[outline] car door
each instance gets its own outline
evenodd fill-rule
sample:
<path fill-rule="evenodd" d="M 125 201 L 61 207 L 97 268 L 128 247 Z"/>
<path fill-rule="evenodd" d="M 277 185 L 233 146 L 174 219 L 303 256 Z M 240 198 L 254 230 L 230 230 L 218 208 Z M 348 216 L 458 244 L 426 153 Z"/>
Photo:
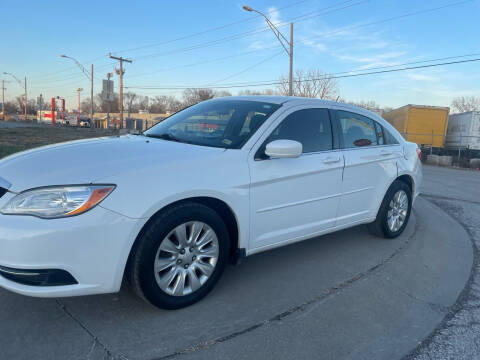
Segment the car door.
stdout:
<path fill-rule="evenodd" d="M 259 141 L 260 146 L 253 149 L 249 162 L 251 181 L 251 240 L 250 247 L 253 251 L 303 239 L 319 233 L 335 226 L 337 209 L 341 192 L 343 159 L 332 133 L 332 125 L 328 109 L 322 108 L 297 108 L 288 112 L 281 122 L 277 122 L 273 131 L 267 132 Z M 303 152 L 298 158 L 268 158 L 265 154 L 265 147 L 268 142 L 281 139 L 302 142 Z"/>
<path fill-rule="evenodd" d="M 397 144 L 387 144 L 385 138 L 383 127 L 371 118 L 356 113 L 340 110 L 335 110 L 335 120 L 339 130 L 342 151 L 345 161 L 342 188 L 342 195 L 339 206 L 337 224 L 339 226 L 363 222 L 367 219 L 375 218 L 379 206 L 388 187 L 397 175 L 396 159 L 402 156 L 402 148 Z"/>

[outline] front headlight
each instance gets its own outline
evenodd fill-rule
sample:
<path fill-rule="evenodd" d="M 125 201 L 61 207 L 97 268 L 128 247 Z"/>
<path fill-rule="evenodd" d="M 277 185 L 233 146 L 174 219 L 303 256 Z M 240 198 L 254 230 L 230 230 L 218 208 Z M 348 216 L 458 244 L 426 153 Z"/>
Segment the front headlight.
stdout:
<path fill-rule="evenodd" d="M 60 186 L 40 188 L 25 191 L 17 195 L 8 202 L 0 211 L 3 215 L 30 215 L 48 219 L 66 217 L 81 214 L 93 208 L 111 193 L 114 189 L 116 185 L 81 185 L 77 186 Z"/>

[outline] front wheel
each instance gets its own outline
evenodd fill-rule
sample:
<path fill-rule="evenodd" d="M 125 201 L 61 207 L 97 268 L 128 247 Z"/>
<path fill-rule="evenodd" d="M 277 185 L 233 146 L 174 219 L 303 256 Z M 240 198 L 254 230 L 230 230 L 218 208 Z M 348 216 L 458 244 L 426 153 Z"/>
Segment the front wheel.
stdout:
<path fill-rule="evenodd" d="M 408 222 L 411 213 L 412 195 L 410 187 L 400 180 L 395 180 L 388 190 L 379 209 L 376 220 L 372 223 L 368 224 L 368 228 L 372 234 L 382 237 L 391 238 L 398 237 L 404 230 Z"/>
<path fill-rule="evenodd" d="M 221 217 L 212 209 L 203 205 L 195 203 L 185 203 L 173 207 L 163 212 L 152 221 L 139 239 L 130 260 L 128 275 L 131 283 L 137 293 L 155 306 L 168 309 L 178 309 L 192 304 L 203 298 L 213 287 L 220 277 L 228 260 L 229 244 L 228 231 Z"/>

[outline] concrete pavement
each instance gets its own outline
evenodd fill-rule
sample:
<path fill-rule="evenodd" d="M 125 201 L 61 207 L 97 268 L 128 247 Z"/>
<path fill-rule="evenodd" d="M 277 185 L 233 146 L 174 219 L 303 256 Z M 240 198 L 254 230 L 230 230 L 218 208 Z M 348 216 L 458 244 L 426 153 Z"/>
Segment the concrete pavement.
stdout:
<path fill-rule="evenodd" d="M 443 321 L 422 343 L 420 347 L 406 357 L 414 360 L 445 359 L 465 360 L 476 359 L 480 358 L 480 261 L 479 257 L 480 241 L 480 171 L 453 169 L 428 166 L 424 169 L 425 179 L 423 188 L 424 197 L 438 206 L 458 221 L 468 233 L 471 239 L 474 252 L 474 263 L 468 283 L 455 305 L 451 307 Z"/>

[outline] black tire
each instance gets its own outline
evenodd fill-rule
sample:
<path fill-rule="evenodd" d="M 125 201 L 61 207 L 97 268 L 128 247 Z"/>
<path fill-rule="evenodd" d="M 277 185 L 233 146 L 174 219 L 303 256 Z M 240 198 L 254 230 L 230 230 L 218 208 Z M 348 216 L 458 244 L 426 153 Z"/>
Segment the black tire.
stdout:
<path fill-rule="evenodd" d="M 371 233 L 379 237 L 390 238 L 395 238 L 399 236 L 404 230 L 408 223 L 411 211 L 412 201 L 412 195 L 410 187 L 405 183 L 399 180 L 395 180 L 390 187 L 387 192 L 382 202 L 380 207 L 375 221 L 367 225 L 368 228 Z M 402 189 L 407 195 L 408 199 L 408 210 L 404 222 L 400 228 L 394 232 L 388 227 L 388 220 L 387 220 L 389 205 L 393 198 L 396 193 Z"/>
<path fill-rule="evenodd" d="M 160 213 L 152 219 L 138 239 L 130 256 L 127 271 L 127 277 L 135 292 L 141 297 L 157 307 L 165 309 L 179 309 L 190 305 L 200 300 L 207 295 L 218 281 L 228 261 L 230 242 L 227 228 L 221 217 L 212 209 L 204 205 L 192 202 L 186 202 L 171 207 Z M 170 295 L 161 289 L 156 280 L 153 266 L 158 248 L 167 235 L 178 226 L 189 221 L 201 221 L 208 225 L 214 231 L 217 236 L 219 247 L 218 259 L 213 272 L 203 285 L 195 291 L 187 295 L 179 296 Z"/>

